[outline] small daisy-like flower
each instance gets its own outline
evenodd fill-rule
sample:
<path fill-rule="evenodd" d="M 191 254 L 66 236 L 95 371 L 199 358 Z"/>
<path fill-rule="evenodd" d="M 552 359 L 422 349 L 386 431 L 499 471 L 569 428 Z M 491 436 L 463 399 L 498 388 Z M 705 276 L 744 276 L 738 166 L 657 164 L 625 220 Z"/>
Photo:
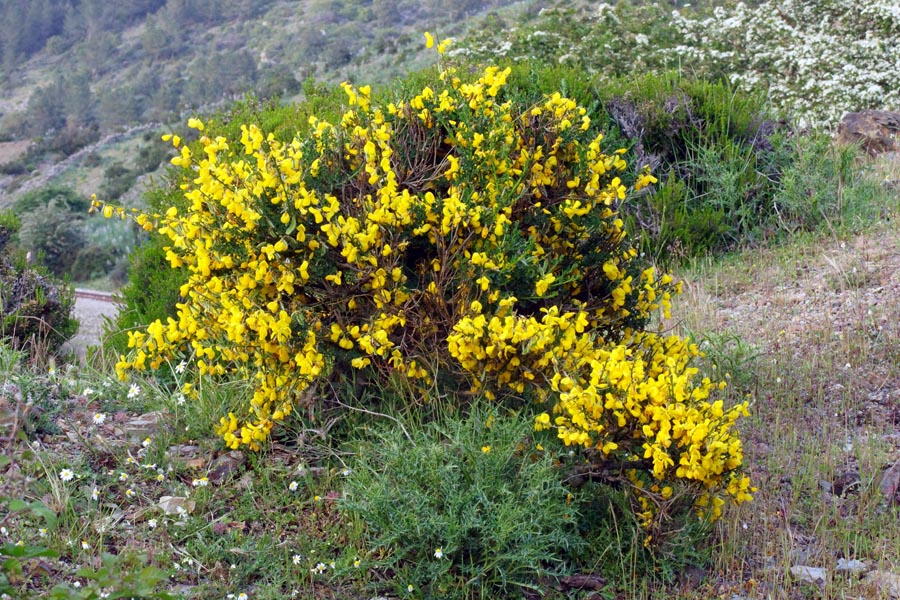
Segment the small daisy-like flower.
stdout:
<path fill-rule="evenodd" d="M 341 475 L 345 477 L 349 476 L 351 473 L 351 469 L 347 468 L 345 468 L 341 471 Z"/>
<path fill-rule="evenodd" d="M 25 545 L 23 540 L 18 540 L 15 545 L 18 547 L 22 547 Z"/>
<path fill-rule="evenodd" d="M 410 583 L 407 587 L 407 591 L 408 593 L 412 593 L 414 590 L 414 586 L 411 584 Z"/>
<path fill-rule="evenodd" d="M 54 365 L 53 367 L 52 364 L 48 369 L 48 375 L 53 376 L 56 374 L 56 370 Z"/>
<path fill-rule="evenodd" d="M 92 490 L 91 494 L 91 498 L 93 501 L 97 501 L 99 499 L 100 493 L 98 488 L 94 487 Z"/>
<path fill-rule="evenodd" d="M 321 502 L 322 499 L 321 496 L 317 495 L 314 496 L 314 501 L 317 502 Z"/>
<path fill-rule="evenodd" d="M 95 425 L 102 425 L 105 421 L 107 416 L 103 413 L 95 413 L 92 420 Z"/>
<path fill-rule="evenodd" d="M 187 364 L 185 361 L 181 361 L 175 368 L 176 373 L 181 374 L 185 372 Z"/>
<path fill-rule="evenodd" d="M 184 395 L 180 393 L 178 393 L 174 398 L 176 404 L 180 406 L 185 404 L 186 399 Z"/>
<path fill-rule="evenodd" d="M 48 532 L 49 531 L 45 528 L 40 528 L 39 530 L 39 534 L 41 538 L 45 538 L 47 536 Z"/>
<path fill-rule="evenodd" d="M 325 572 L 326 568 L 327 568 L 325 564 L 321 562 L 320 562 L 316 564 L 316 566 L 311 569 L 311 572 L 320 574 L 324 572 Z"/>
<path fill-rule="evenodd" d="M 136 383 L 132 383 L 127 394 L 127 399 L 136 399 L 141 393 L 141 389 Z"/>
<path fill-rule="evenodd" d="M 149 438 L 145 438 L 142 443 L 142 447 L 145 448 L 149 447 L 152 442 L 151 438 L 147 437 Z"/>
<path fill-rule="evenodd" d="M 118 479 L 122 482 L 127 481 L 129 477 L 127 473 L 123 472 L 120 472 Z"/>
<path fill-rule="evenodd" d="M 359 568 L 361 564 L 361 562 L 359 558 L 356 558 L 353 563 L 354 568 Z"/>
<path fill-rule="evenodd" d="M 297 490 L 299 486 L 297 482 L 295 481 L 291 481 L 288 487 L 291 492 L 293 492 Z"/>
<path fill-rule="evenodd" d="M 82 540 L 81 545 L 82 549 L 85 550 L 90 550 L 90 545 L 86 540 Z"/>
<path fill-rule="evenodd" d="M 7 536 L 8 534 L 8 530 L 5 526 L 1 526 L 3 527 L 0 527 L 0 534 L 4 535 L 2 536 Z"/>
<path fill-rule="evenodd" d="M 194 479 L 192 482 L 193 487 L 206 487 L 208 484 L 208 479 L 207 477 L 203 477 L 198 479 Z"/>
<path fill-rule="evenodd" d="M 87 396 L 89 396 L 95 393 L 95 392 L 96 391 L 89 387 L 87 387 L 83 390 L 82 395 Z"/>
<path fill-rule="evenodd" d="M 165 475 L 162 473 L 158 473 L 156 477 L 157 482 L 161 482 L 165 480 Z"/>
<path fill-rule="evenodd" d="M 248 600 L 248 596 L 247 594 L 242 592 L 243 593 L 238 594 L 237 599 L 238 600 Z"/>
<path fill-rule="evenodd" d="M 70 481 L 74 478 L 74 474 L 72 470 L 67 468 L 60 471 L 59 476 L 62 481 L 66 482 Z"/>
<path fill-rule="evenodd" d="M 81 587 L 81 582 L 79 581 L 74 581 L 73 583 L 73 587 L 77 588 L 76 589 Z"/>
<path fill-rule="evenodd" d="M 152 518 L 148 520 L 148 525 L 151 529 L 155 529 L 157 527 L 158 523 L 157 519 L 153 518 Z"/>
<path fill-rule="evenodd" d="M 134 490 L 130 488 L 128 489 L 127 489 L 125 493 L 126 497 L 133 497 L 135 494 Z"/>
<path fill-rule="evenodd" d="M 126 459 L 126 463 L 129 464 L 135 464 L 136 462 L 136 461 L 132 456 L 128 456 Z"/>
<path fill-rule="evenodd" d="M 295 553 L 292 557 L 292 562 L 295 566 L 300 564 L 302 559 L 301 555 Z"/>
<path fill-rule="evenodd" d="M 438 559 L 442 559 L 444 555 L 441 547 L 439 547 L 435 550 L 434 555 L 434 557 Z"/>

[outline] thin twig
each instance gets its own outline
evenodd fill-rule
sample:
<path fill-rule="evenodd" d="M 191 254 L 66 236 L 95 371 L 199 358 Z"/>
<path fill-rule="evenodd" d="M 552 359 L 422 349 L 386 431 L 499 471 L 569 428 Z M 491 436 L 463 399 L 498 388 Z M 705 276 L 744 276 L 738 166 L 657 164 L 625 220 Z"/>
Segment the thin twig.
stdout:
<path fill-rule="evenodd" d="M 393 421 L 400 427 L 408 441 L 413 442 L 412 438 L 403 425 L 398 419 L 390 415 L 373 411 L 367 409 L 356 407 L 343 403 L 339 398 L 333 386 L 331 386 L 335 401 L 342 407 L 355 411 L 374 416 L 386 418 Z"/>

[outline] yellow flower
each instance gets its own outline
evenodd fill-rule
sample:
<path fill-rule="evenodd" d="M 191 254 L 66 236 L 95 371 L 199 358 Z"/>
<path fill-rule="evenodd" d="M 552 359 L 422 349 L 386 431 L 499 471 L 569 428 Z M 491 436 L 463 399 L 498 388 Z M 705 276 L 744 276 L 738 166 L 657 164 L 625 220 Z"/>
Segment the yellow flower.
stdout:
<path fill-rule="evenodd" d="M 426 48 L 431 49 L 434 45 L 434 39 L 432 35 L 427 31 L 423 33 L 426 41 Z"/>
<path fill-rule="evenodd" d="M 547 291 L 549 287 L 556 279 L 552 273 L 549 273 L 536 282 L 535 288 L 535 292 L 538 297 L 542 297 Z"/>

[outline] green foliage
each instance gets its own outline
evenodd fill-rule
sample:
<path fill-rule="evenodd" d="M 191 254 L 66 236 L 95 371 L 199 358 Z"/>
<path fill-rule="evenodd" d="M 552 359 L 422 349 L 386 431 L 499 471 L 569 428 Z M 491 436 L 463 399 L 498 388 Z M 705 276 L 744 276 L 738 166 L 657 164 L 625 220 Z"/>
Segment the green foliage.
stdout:
<path fill-rule="evenodd" d="M 100 559 L 101 565 L 95 569 L 84 567 L 77 570 L 74 576 L 85 583 L 78 588 L 68 584 L 59 584 L 51 590 L 48 597 L 52 600 L 93 600 L 99 598 L 133 598 L 161 600 L 174 600 L 178 597 L 158 589 L 168 580 L 168 572 L 148 564 L 148 559 L 146 555 L 129 552 L 116 555 L 103 553 Z"/>
<path fill-rule="evenodd" d="M 73 281 L 87 281 L 107 275 L 114 269 L 118 261 L 116 254 L 110 248 L 93 245 L 88 245 L 80 250 L 74 260 L 70 268 L 69 273 Z"/>
<path fill-rule="evenodd" d="M 577 515 L 553 465 L 553 456 L 533 449 L 529 420 L 521 415 L 491 417 L 489 412 L 475 409 L 467 418 L 449 417 L 422 430 L 414 431 L 410 440 L 398 429 L 381 430 L 357 449 L 345 489 L 348 496 L 341 502 L 342 510 L 365 524 L 363 544 L 370 549 L 375 566 L 393 571 L 401 594 L 408 582 L 426 598 L 499 598 L 547 588 L 540 579 L 563 574 L 567 557 L 587 546 L 576 530 Z"/>
<path fill-rule="evenodd" d="M 13 210 L 4 210 L 0 212 L 0 254 L 6 249 L 7 245 L 21 227 L 21 222 Z"/>
<path fill-rule="evenodd" d="M 19 239 L 22 247 L 29 251 L 36 260 L 40 260 L 54 275 L 61 277 L 68 273 L 75 261 L 79 252 L 84 246 L 84 232 L 83 217 L 57 207 L 52 203 L 47 210 L 27 213 L 22 217 L 22 226 L 19 232 Z"/>
<path fill-rule="evenodd" d="M 2 302 L 2 313 L 0 317 L 0 338 L 8 341 L 13 348 L 29 350 L 35 352 L 53 353 L 78 330 L 78 321 L 71 317 L 75 300 L 74 290 L 69 284 L 56 282 L 48 276 L 40 273 L 21 261 L 16 261 L 4 256 L 0 261 L 0 298 Z"/>
<path fill-rule="evenodd" d="M 574 464 L 573 475 L 569 477 L 570 490 L 573 495 L 572 507 L 580 514 L 579 533 L 589 544 L 573 561 L 585 572 L 600 573 L 608 580 L 610 589 L 632 590 L 637 582 L 644 586 L 669 585 L 684 575 L 687 569 L 704 569 L 710 562 L 715 549 L 709 541 L 713 526 L 708 520 L 696 518 L 689 510 L 670 510 L 666 527 L 649 540 L 637 519 L 627 495 L 620 487 L 593 480 Z M 688 499 L 682 497 L 679 502 L 686 504 Z"/>
<path fill-rule="evenodd" d="M 820 133 L 794 137 L 786 146 L 791 155 L 791 161 L 782 173 L 780 185 L 774 200 L 778 223 L 781 228 L 789 232 L 812 231 L 824 224 L 829 227 L 861 217 L 880 218 L 886 202 L 878 198 L 884 195 L 884 191 L 874 179 L 865 175 L 860 163 L 860 148 L 834 144 L 830 135 Z"/>
<path fill-rule="evenodd" d="M 19 197 L 13 205 L 13 211 L 19 215 L 35 212 L 45 212 L 50 210 L 52 205 L 55 210 L 70 212 L 82 216 L 86 215 L 90 207 L 90 200 L 70 188 L 55 186 L 46 186 L 28 192 Z"/>
<path fill-rule="evenodd" d="M 133 187 L 139 173 L 134 170 L 130 169 L 120 162 L 116 161 L 108 165 L 104 170 L 104 181 L 100 189 L 100 193 L 104 198 L 117 199 L 121 197 Z"/>
<path fill-rule="evenodd" d="M 629 156 L 635 165 L 648 165 L 659 175 L 660 183 L 656 188 L 625 207 L 630 230 L 638 236 L 641 249 L 657 261 L 721 251 L 769 237 L 777 227 L 774 203 L 781 170 L 790 163 L 791 156 L 778 145 L 786 143 L 776 123 L 768 119 L 764 100 L 761 96 L 745 94 L 724 83 L 690 79 L 671 73 L 616 80 L 598 85 L 597 89 L 611 124 L 619 130 L 631 147 Z"/>
<path fill-rule="evenodd" d="M 721 333 L 708 332 L 698 341 L 703 354 L 703 361 L 710 369 L 729 382 L 730 390 L 738 395 L 747 394 L 755 394 L 758 390 L 757 372 L 758 362 L 763 353 L 760 349 L 737 335 L 729 332 Z"/>
<path fill-rule="evenodd" d="M 45 557 L 58 557 L 57 553 L 45 547 L 29 545 L 19 545 L 7 542 L 0 546 L 0 595 L 17 595 L 17 588 L 24 582 L 23 571 L 23 563 L 29 559 Z"/>
<path fill-rule="evenodd" d="M 171 269 L 166 259 L 165 248 L 168 240 L 158 235 L 152 235 L 129 256 L 127 283 L 118 293 L 121 306 L 114 319 L 104 321 L 103 345 L 117 355 L 127 351 L 128 343 L 127 332 L 158 319 L 164 319 L 175 314 L 175 304 L 180 301 L 180 288 L 187 280 L 187 273 L 180 269 Z M 148 192 L 146 199 L 151 210 L 165 210 L 161 207 L 182 204 L 183 199 L 173 184 L 164 184 Z"/>

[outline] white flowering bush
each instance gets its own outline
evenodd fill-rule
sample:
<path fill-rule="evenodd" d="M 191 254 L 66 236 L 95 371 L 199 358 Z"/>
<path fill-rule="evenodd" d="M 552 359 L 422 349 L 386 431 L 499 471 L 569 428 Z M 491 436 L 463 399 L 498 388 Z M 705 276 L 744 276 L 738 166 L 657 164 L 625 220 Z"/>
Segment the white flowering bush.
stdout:
<path fill-rule="evenodd" d="M 730 8 L 718 7 L 708 18 L 693 18 L 687 13 L 673 12 L 673 22 L 684 41 L 673 50 L 688 65 L 699 63 L 709 65 L 711 71 L 723 73 L 733 83 L 746 90 L 766 89 L 775 108 L 794 117 L 800 126 L 832 126 L 848 111 L 870 108 L 899 108 L 900 104 L 900 5 L 894 0 L 870 0 L 863 2 L 848 0 L 769 0 L 754 7 L 741 3 Z"/>
<path fill-rule="evenodd" d="M 900 4 L 894 0 L 767 0 L 758 4 L 730 3 L 710 9 L 701 4 L 670 12 L 663 2 L 654 2 L 635 7 L 625 3 L 601 3 L 584 9 L 548 10 L 532 21 L 509 27 L 485 27 L 450 52 L 471 60 L 538 61 L 583 69 L 599 80 L 674 67 L 697 76 L 726 79 L 744 91 L 767 91 L 772 107 L 802 127 L 833 127 L 845 112 L 871 108 L 900 109 Z"/>
<path fill-rule="evenodd" d="M 501 59 L 513 62 L 536 62 L 580 69 L 597 78 L 606 80 L 629 74 L 677 67 L 679 58 L 672 53 L 660 52 L 660 48 L 671 48 L 681 43 L 678 31 L 670 24 L 670 11 L 665 5 L 652 2 L 636 6 L 624 2 L 617 5 L 601 2 L 587 7 L 543 9 L 534 20 L 508 23 L 497 17 L 490 17 L 483 27 L 476 28 L 475 32 L 455 45 L 447 54 L 452 57 L 475 61 L 495 61 Z"/>

